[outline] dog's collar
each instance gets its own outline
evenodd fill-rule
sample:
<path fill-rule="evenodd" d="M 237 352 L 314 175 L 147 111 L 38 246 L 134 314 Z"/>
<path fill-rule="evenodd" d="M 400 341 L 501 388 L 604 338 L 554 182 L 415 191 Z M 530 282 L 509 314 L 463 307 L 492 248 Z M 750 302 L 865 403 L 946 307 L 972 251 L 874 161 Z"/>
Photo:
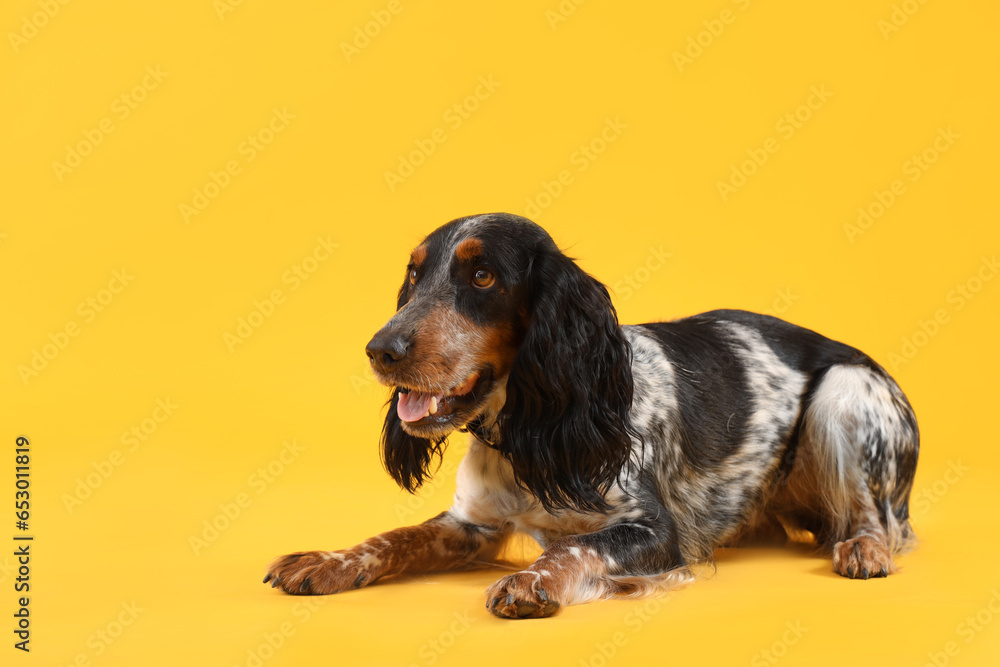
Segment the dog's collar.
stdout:
<path fill-rule="evenodd" d="M 501 451 L 500 446 L 491 438 L 486 435 L 491 431 L 483 426 L 481 418 L 479 417 L 469 422 L 465 427 L 458 429 L 461 432 L 466 432 L 470 433 L 485 445 L 497 451 Z"/>

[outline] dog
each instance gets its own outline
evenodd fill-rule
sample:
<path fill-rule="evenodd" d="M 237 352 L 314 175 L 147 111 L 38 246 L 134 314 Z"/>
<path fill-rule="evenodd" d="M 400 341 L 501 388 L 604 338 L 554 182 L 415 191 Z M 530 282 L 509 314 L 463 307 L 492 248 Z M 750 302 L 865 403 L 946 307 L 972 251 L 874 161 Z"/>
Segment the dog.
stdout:
<path fill-rule="evenodd" d="M 885 577 L 896 570 L 893 557 L 914 545 L 908 509 L 920 439 L 915 414 L 899 386 L 879 364 L 857 349 L 771 316 L 736 310 L 717 310 L 674 321 L 620 326 L 607 289 L 562 252 L 546 231 L 526 218 L 500 213 L 459 218 L 438 228 L 412 251 L 393 316 L 365 347 L 376 379 L 393 389 L 380 443 L 385 469 L 402 488 L 412 493 L 429 479 L 451 433 L 468 430 L 471 444 L 457 471 L 457 489 L 451 509 L 419 525 L 392 530 L 346 550 L 294 553 L 274 561 L 263 581 L 292 594 L 332 594 L 393 576 L 462 569 L 496 561 L 510 535 L 525 532 L 545 549 L 531 565 L 492 584 L 486 595 L 488 611 L 502 618 L 546 618 L 564 606 L 601 598 L 651 596 L 691 582 L 694 564 L 710 562 L 715 548 L 807 533 L 832 559 L 833 571 L 847 578 Z"/>

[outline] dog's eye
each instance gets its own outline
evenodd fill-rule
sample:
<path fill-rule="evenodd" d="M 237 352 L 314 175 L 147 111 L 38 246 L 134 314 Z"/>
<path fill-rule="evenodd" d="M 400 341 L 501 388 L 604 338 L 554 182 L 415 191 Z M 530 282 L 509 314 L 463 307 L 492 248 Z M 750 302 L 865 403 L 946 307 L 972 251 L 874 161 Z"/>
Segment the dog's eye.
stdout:
<path fill-rule="evenodd" d="M 409 284 L 414 285 L 417 281 L 417 272 L 415 268 L 410 269 L 408 276 Z"/>
<path fill-rule="evenodd" d="M 484 267 L 479 267 L 474 270 L 472 282 L 477 288 L 485 289 L 491 287 L 495 282 L 495 277 L 493 273 Z"/>

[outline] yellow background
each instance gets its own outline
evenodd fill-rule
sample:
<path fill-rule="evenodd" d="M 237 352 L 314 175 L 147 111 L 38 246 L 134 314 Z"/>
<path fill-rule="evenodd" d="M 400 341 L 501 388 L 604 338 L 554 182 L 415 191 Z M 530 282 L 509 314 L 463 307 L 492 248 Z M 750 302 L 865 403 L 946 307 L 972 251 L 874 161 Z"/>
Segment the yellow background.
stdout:
<path fill-rule="evenodd" d="M 803 3 L 790 0 L 682 3 L 462 2 L 369 2 L 143 2 L 12 0 L 3 9 L 0 238 L 2 505 L 2 664 L 181 665 L 276 665 L 707 664 L 998 664 L 998 556 L 997 332 L 1000 285 L 984 262 L 998 252 L 998 7 L 988 1 Z M 392 311 L 408 250 L 436 226 L 460 215 L 499 210 L 522 213 L 538 205 L 535 217 L 589 271 L 612 287 L 623 323 L 672 318 L 723 306 L 769 311 L 866 350 L 893 372 L 915 405 L 924 438 L 912 510 L 920 544 L 889 580 L 847 581 L 832 574 L 829 562 L 796 548 L 720 552 L 716 574 L 660 603 L 604 602 L 569 608 L 550 621 L 502 622 L 484 611 L 484 591 L 501 570 L 426 577 L 305 602 L 259 584 L 270 559 L 293 550 L 343 548 L 381 531 L 429 518 L 449 505 L 463 438 L 454 438 L 441 477 L 415 500 L 398 491 L 381 469 L 376 449 L 386 392 L 371 381 L 362 347 Z M 19 433 L 32 441 L 32 652 L 24 656 L 13 645 L 13 446 Z M 283 299 L 243 343 L 227 346 L 226 335 L 277 289 Z M 411 174 L 391 188 L 386 176 L 432 135 L 439 140 Z M 182 213 L 213 176 L 226 185 L 188 222 Z M 877 194 L 890 203 L 861 234 L 849 233 L 861 207 L 879 212 Z M 737 169 L 750 174 L 725 200 L 718 189 Z M 53 165 L 81 145 L 86 155 L 68 172 Z M 320 237 L 337 246 L 325 261 L 310 262 Z M 148 430 L 135 448 L 121 440 L 131 428 Z M 50 355 L 37 375 L 26 373 L 36 352 Z M 609 121 L 621 129 L 606 146 L 597 141 Z M 249 160 L 248 135 L 270 141 Z M 912 156 L 925 153 L 935 161 L 914 173 Z M 302 450 L 279 463 L 284 441 Z M 315 269 L 296 285 L 294 266 Z M 770 146 L 762 165 L 744 163 Z M 176 405 L 167 417 L 156 400 Z"/>

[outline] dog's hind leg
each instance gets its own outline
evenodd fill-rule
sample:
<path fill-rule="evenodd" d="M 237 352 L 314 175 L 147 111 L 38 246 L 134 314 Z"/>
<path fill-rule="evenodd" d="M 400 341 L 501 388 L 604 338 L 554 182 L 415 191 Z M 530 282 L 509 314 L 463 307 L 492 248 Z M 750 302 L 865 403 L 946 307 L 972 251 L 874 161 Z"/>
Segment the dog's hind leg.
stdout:
<path fill-rule="evenodd" d="M 791 483 L 800 503 L 810 505 L 801 509 L 818 514 L 821 518 L 818 541 L 832 550 L 834 571 L 846 577 L 863 579 L 885 576 L 895 571 L 892 555 L 910 548 L 914 539 L 909 523 L 908 502 L 914 476 L 919 445 L 919 436 L 913 411 L 899 387 L 883 369 L 872 362 L 862 364 L 832 366 L 808 398 L 803 420 L 799 456 Z"/>

